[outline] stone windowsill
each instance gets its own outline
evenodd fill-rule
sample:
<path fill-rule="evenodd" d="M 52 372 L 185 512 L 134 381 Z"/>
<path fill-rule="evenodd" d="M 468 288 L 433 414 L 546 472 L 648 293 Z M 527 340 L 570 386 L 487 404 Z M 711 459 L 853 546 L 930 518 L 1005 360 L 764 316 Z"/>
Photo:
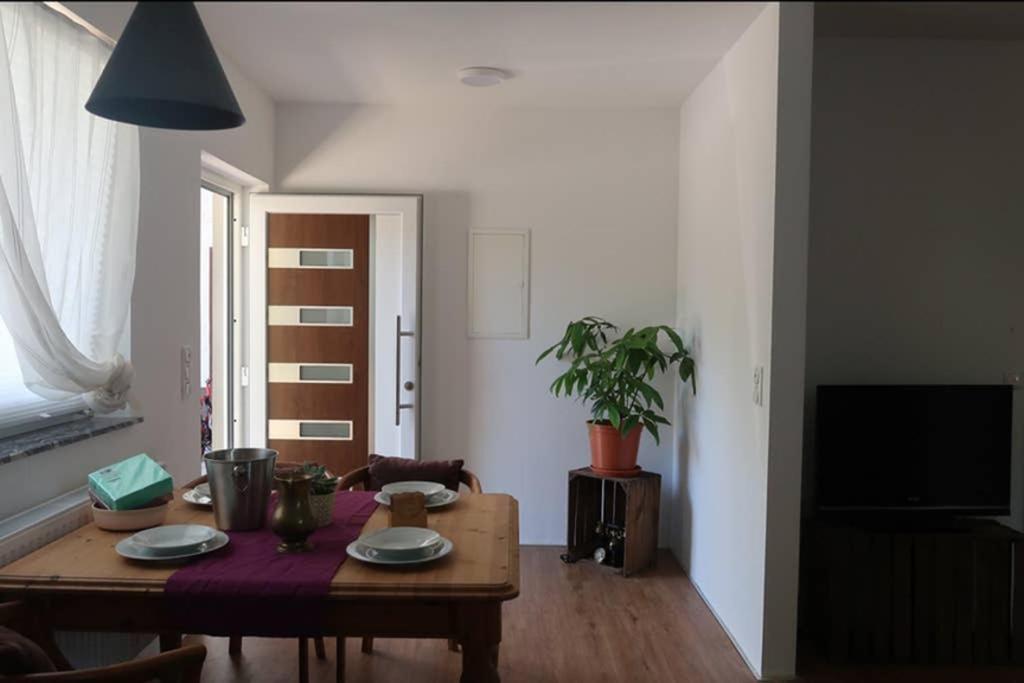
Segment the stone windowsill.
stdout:
<path fill-rule="evenodd" d="M 0 465 L 23 459 L 34 455 L 132 426 L 144 421 L 142 416 L 97 416 L 65 423 L 0 439 Z"/>

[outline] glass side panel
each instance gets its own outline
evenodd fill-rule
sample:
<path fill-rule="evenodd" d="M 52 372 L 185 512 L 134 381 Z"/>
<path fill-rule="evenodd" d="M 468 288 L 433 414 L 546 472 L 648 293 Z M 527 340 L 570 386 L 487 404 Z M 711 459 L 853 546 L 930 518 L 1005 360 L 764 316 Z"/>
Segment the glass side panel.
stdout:
<path fill-rule="evenodd" d="M 302 267 L 311 267 L 342 268 L 349 269 L 353 267 L 354 255 L 353 250 L 349 249 L 343 250 L 320 251 L 306 250 L 300 250 L 299 255 L 299 265 Z"/>
<path fill-rule="evenodd" d="M 351 422 L 345 422 L 327 423 L 313 422 L 301 422 L 299 426 L 299 434 L 300 438 L 324 438 L 347 439 L 351 439 Z"/>
<path fill-rule="evenodd" d="M 299 381 L 346 382 L 352 382 L 352 365 L 301 365 L 299 368 Z"/>
<path fill-rule="evenodd" d="M 350 307 L 326 308 L 308 308 L 302 307 L 299 312 L 299 324 L 319 324 L 351 326 L 353 319 L 353 309 Z"/>

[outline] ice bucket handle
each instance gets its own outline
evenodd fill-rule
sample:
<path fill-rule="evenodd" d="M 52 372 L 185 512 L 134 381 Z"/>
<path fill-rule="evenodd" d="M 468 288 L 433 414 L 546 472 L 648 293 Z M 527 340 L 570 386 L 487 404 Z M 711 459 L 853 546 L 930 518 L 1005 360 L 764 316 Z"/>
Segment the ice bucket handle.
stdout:
<path fill-rule="evenodd" d="M 232 477 L 236 490 L 240 493 L 244 493 L 248 488 L 250 482 L 248 468 L 244 465 L 236 465 L 232 470 Z"/>

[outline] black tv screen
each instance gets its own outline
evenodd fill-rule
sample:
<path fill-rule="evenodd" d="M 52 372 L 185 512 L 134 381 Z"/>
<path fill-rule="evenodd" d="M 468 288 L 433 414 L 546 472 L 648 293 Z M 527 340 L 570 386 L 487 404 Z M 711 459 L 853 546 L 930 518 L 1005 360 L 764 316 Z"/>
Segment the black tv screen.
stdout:
<path fill-rule="evenodd" d="M 1008 386 L 818 386 L 817 395 L 816 443 L 817 459 L 817 507 L 822 510 L 926 510 L 993 515 L 1009 514 L 1012 438 L 1012 387 Z"/>

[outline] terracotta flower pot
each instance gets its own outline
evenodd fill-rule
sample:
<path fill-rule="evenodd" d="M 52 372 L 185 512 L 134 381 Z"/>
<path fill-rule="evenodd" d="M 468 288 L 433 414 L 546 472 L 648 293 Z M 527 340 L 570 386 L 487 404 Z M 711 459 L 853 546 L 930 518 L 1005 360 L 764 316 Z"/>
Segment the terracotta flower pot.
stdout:
<path fill-rule="evenodd" d="M 640 469 L 637 464 L 639 442 L 642 431 L 642 425 L 638 424 L 624 435 L 611 425 L 597 424 L 592 421 L 587 421 L 593 470 L 601 474 L 616 476 L 632 476 L 638 473 Z"/>

